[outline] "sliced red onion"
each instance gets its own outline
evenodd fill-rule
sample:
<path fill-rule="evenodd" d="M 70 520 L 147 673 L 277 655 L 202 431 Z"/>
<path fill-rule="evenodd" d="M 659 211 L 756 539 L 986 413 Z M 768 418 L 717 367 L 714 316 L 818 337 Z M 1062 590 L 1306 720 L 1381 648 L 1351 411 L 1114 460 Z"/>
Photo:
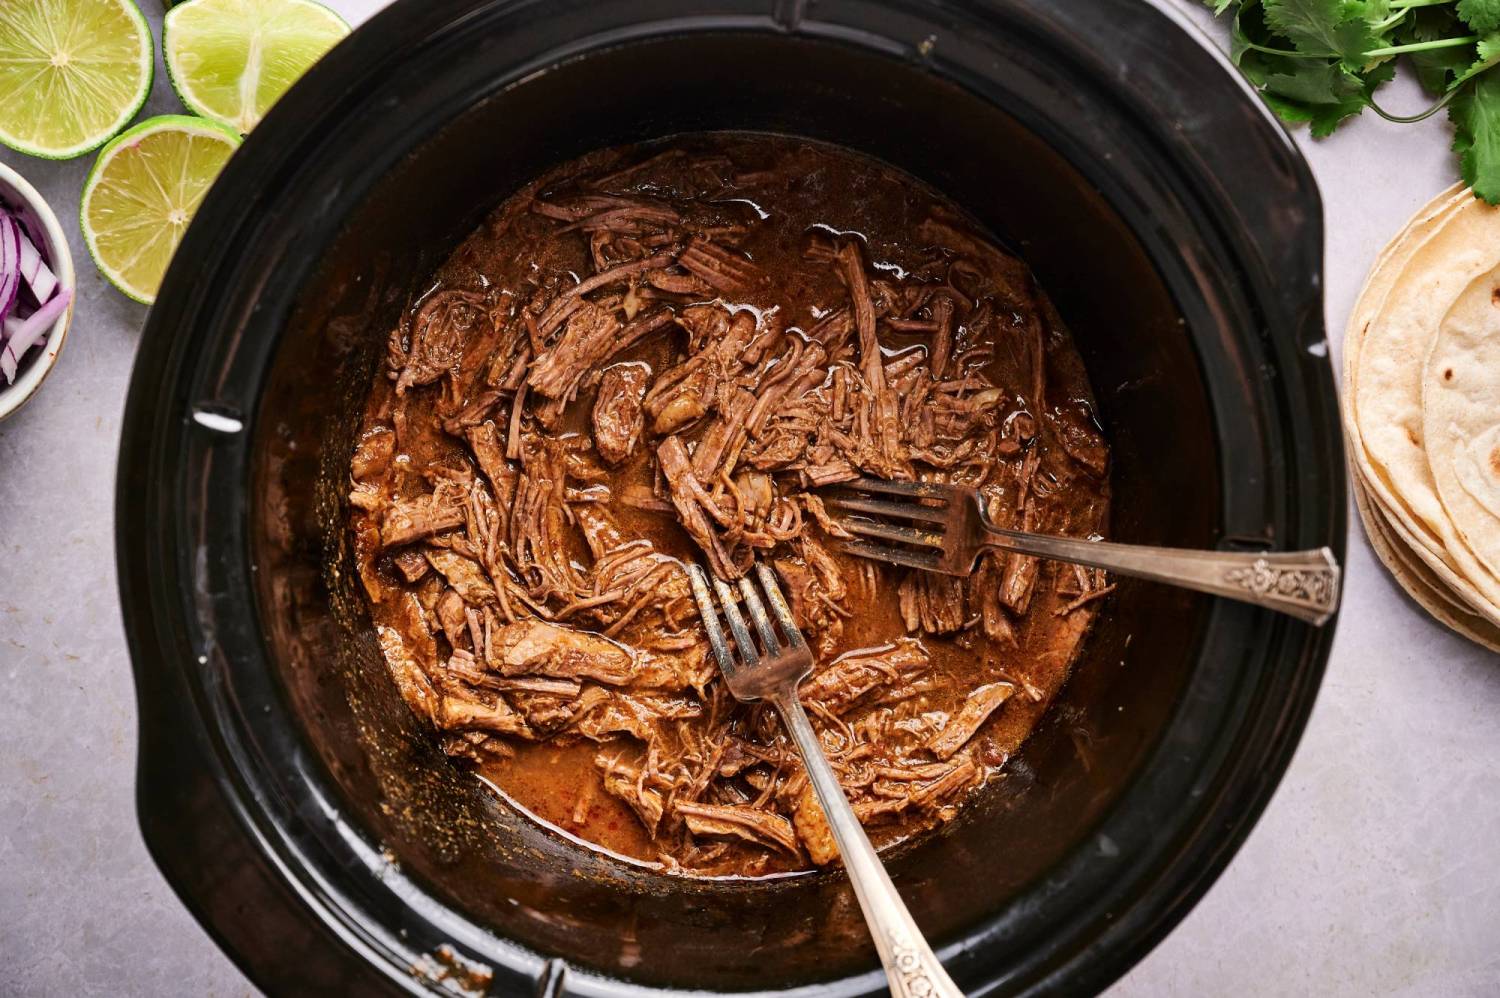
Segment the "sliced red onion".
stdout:
<path fill-rule="evenodd" d="M 20 229 L 14 218 L 0 210 L 0 321 L 4 320 L 9 314 L 14 305 L 20 282 Z"/>
<path fill-rule="evenodd" d="M 28 350 L 39 341 L 56 320 L 62 315 L 71 297 L 70 289 L 61 289 L 35 312 L 24 319 L 9 318 L 4 321 L 6 335 L 4 347 L 0 349 L 0 371 L 8 383 L 13 383 L 21 359 Z"/>
<path fill-rule="evenodd" d="M 18 224 L 16 228 L 19 242 L 20 277 L 26 282 L 35 298 L 39 302 L 46 302 L 57 288 L 57 279 L 44 260 L 41 254 Z"/>

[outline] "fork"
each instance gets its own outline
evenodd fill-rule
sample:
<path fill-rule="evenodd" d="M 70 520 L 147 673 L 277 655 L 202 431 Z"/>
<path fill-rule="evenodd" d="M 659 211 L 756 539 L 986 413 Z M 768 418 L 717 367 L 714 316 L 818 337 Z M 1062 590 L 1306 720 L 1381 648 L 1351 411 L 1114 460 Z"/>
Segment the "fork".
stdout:
<path fill-rule="evenodd" d="M 739 702 L 768 702 L 777 709 L 802 757 L 811 784 L 826 817 L 877 948 L 892 994 L 898 998 L 962 998 L 962 993 L 951 981 L 907 910 L 843 792 L 797 696 L 798 685 L 812 670 L 814 658 L 793 617 L 771 569 L 759 562 L 754 569 L 782 633 L 778 638 L 761 598 L 748 575 L 738 580 L 737 590 L 695 564 L 688 567 L 691 583 L 704 625 L 728 689 Z M 717 597 L 739 653 L 737 658 L 721 629 L 710 583 Z M 741 597 L 760 640 L 759 649 L 737 603 Z"/>
<path fill-rule="evenodd" d="M 855 539 L 836 541 L 834 546 L 849 554 L 949 575 L 968 576 L 982 552 L 996 550 L 1078 564 L 1230 598 L 1290 615 L 1319 627 L 1328 621 L 1337 605 L 1342 570 L 1329 547 L 1293 552 L 1232 552 L 1141 546 L 1004 529 L 991 522 L 978 489 L 958 485 L 858 478 L 825 495 L 826 506 L 851 515 L 834 518 L 847 532 L 886 543 Z"/>

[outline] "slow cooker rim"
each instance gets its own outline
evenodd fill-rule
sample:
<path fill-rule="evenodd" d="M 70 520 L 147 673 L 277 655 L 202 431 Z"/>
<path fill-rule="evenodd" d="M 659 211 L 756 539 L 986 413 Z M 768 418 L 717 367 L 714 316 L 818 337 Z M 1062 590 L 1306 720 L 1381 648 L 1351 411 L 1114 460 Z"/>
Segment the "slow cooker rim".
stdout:
<path fill-rule="evenodd" d="M 189 400 L 173 396 L 165 373 L 180 366 L 186 346 L 180 339 L 175 342 L 170 339 L 170 327 L 167 319 L 157 320 L 158 315 L 168 316 L 175 306 L 181 311 L 181 293 L 175 290 L 192 277 L 191 272 L 181 266 L 175 267 L 163 295 L 163 301 L 168 303 L 168 308 L 154 312 L 133 378 L 130 405 L 127 411 L 127 429 L 121 452 L 121 474 L 119 494 L 119 548 L 120 552 L 122 597 L 126 604 L 126 618 L 140 688 L 144 691 L 149 686 L 140 678 L 145 670 L 141 664 L 149 659 L 142 653 L 149 649 L 164 648 L 170 643 L 158 635 L 137 633 L 142 629 L 151 630 L 150 625 L 141 619 L 149 608 L 140 606 L 128 588 L 128 580 L 139 573 L 130 571 L 130 567 L 141 568 L 143 558 L 147 565 L 154 560 L 154 551 L 140 543 L 142 539 L 140 534 L 127 535 L 126 524 L 143 522 L 140 518 L 132 519 L 131 513 L 138 509 L 145 489 L 138 488 L 143 484 L 139 472 L 143 465 L 139 451 L 143 441 L 139 432 L 131 433 L 130 428 L 150 424 L 149 401 L 164 396 L 180 407 Z M 1147 949 L 1176 921 L 1189 905 L 1180 905 L 1176 914 L 1163 920 L 1149 937 L 1141 935 L 1135 947 L 1136 953 L 1107 975 L 1110 979 Z M 1221 847 L 1216 854 L 1221 856 L 1233 852 L 1233 848 L 1248 830 L 1269 792 L 1260 794 L 1260 800 L 1241 814 L 1247 815 L 1232 843 L 1225 839 L 1220 842 Z M 1311 669 L 1302 669 L 1303 680 L 1310 685 L 1315 683 L 1327 650 L 1326 635 L 1309 650 L 1314 661 Z M 1312 702 L 1310 698 L 1300 704 L 1300 715 L 1281 719 L 1285 722 L 1283 730 L 1300 731 Z M 1315 222 L 1319 217 L 1316 194 L 1302 164 L 1303 179 L 1308 183 L 1307 192 L 1312 209 L 1309 217 L 1313 220 L 1314 235 L 1321 235 Z M 1202 891 L 1218 872 L 1217 859 L 1204 867 L 1194 898 Z M 1295 743 L 1295 737 L 1283 740 L 1283 757 L 1278 764 L 1266 770 L 1278 776 Z M 1338 504 L 1337 514 L 1332 522 L 1324 522 L 1342 536 L 1342 505 Z M 393 26 L 401 23 L 395 19 L 398 14 L 404 14 L 408 8 L 399 6 L 383 14 L 380 18 L 391 18 Z M 154 490 L 160 482 L 160 474 L 145 475 L 146 483 Z M 159 419 L 173 419 L 168 406 L 163 406 L 156 414 Z M 233 776 L 221 767 L 216 780 L 233 782 Z M 1326 396 L 1331 398 L 1331 372 L 1326 372 Z M 332 72 L 331 64 L 326 73 L 322 66 L 314 72 L 325 77 Z M 154 853 L 160 859 L 152 835 L 147 834 L 148 842 L 152 843 Z M 209 705 L 199 700 L 197 704 L 199 712 Z M 143 736 L 142 754 L 144 767 L 146 746 Z M 159 383 L 155 392 L 151 391 L 153 382 Z M 268 121 L 268 125 L 278 120 L 274 115 Z M 146 809 L 142 807 L 143 823 L 146 818 Z M 212 733 L 206 733 L 211 742 L 215 740 Z M 144 798 L 146 785 L 143 780 L 142 793 Z M 1321 329 L 1321 316 L 1316 321 Z M 409 20 L 420 21 L 414 15 Z M 201 260 L 195 259 L 194 264 L 201 264 Z M 147 433 L 144 439 L 150 439 L 151 434 Z M 1293 163 L 1302 163 L 1298 157 Z M 202 249 L 203 239 L 198 244 Z"/>

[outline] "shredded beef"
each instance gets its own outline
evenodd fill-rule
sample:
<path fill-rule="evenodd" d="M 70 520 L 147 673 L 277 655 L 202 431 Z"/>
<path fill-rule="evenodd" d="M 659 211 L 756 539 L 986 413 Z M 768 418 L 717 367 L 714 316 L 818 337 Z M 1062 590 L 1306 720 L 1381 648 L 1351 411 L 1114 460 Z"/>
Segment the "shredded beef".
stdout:
<path fill-rule="evenodd" d="M 721 136 L 682 139 L 658 150 L 608 150 L 558 168 L 511 196 L 454 254 L 390 330 L 346 481 L 351 540 L 380 645 L 398 690 L 456 763 L 475 767 L 541 817 L 587 840 L 669 871 L 755 875 L 835 862 L 837 849 L 798 755 L 770 708 L 737 704 L 721 685 L 684 567 L 694 560 L 731 582 L 759 561 L 772 566 L 817 662 L 799 693 L 843 788 L 879 845 L 899 841 L 953 816 L 974 787 L 999 774 L 1063 683 L 1082 636 L 1113 588 L 1104 574 L 990 553 L 967 580 L 851 559 L 838 546 L 854 537 L 817 491 L 864 475 L 977 486 L 999 524 L 1081 537 L 1105 532 L 1110 459 L 1069 334 L 1025 267 L 955 208 L 911 178 L 842 151 L 781 138 Z"/>
<path fill-rule="evenodd" d="M 634 451 L 644 429 L 643 422 L 642 402 L 649 378 L 649 369 L 640 364 L 619 364 L 608 368 L 604 373 L 592 412 L 592 427 L 595 446 L 601 458 L 610 465 L 619 465 L 626 461 Z"/>

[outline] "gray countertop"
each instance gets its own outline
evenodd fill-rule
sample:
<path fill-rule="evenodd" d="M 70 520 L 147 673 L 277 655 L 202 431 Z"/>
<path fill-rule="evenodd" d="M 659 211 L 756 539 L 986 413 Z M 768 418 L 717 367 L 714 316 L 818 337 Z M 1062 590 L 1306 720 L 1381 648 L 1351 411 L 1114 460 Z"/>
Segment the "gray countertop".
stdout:
<path fill-rule="evenodd" d="M 1493 995 L 1500 984 L 1500 661 L 1433 624 L 1382 571 L 1355 523 L 1350 541 L 1344 608 L 1325 683 L 1296 757 L 1263 817 L 1226 872 L 1179 927 L 1116 986 L 1113 995 Z M 114 468 L 126 386 L 145 311 L 108 287 L 89 264 L 76 224 L 76 200 L 92 158 L 52 164 L 0 150 L 0 159 L 32 179 L 57 210 L 73 244 L 81 284 L 74 328 L 58 367 L 35 401 L 0 427 L 0 654 L 7 688 L 0 712 L 0 946 L 8 965 L 6 994 L 249 994 L 253 989 L 191 919 L 155 870 L 138 835 L 133 808 L 136 710 L 117 597 L 112 544 Z M 1327 318 L 1335 352 L 1353 299 L 1375 254 L 1411 212 L 1454 179 L 1444 121 L 1392 126 L 1369 115 L 1327 141 L 1298 137 L 1322 186 L 1327 222 Z M 181 111 L 160 70 L 147 113 Z M 330 0 L 353 23 L 380 7 L 380 0 Z M 1221 44 L 1220 30 L 1186 0 L 1175 0 Z M 1415 88 L 1396 85 L 1391 105 L 1420 106 Z M 147 10 L 159 40 L 161 11 Z"/>

